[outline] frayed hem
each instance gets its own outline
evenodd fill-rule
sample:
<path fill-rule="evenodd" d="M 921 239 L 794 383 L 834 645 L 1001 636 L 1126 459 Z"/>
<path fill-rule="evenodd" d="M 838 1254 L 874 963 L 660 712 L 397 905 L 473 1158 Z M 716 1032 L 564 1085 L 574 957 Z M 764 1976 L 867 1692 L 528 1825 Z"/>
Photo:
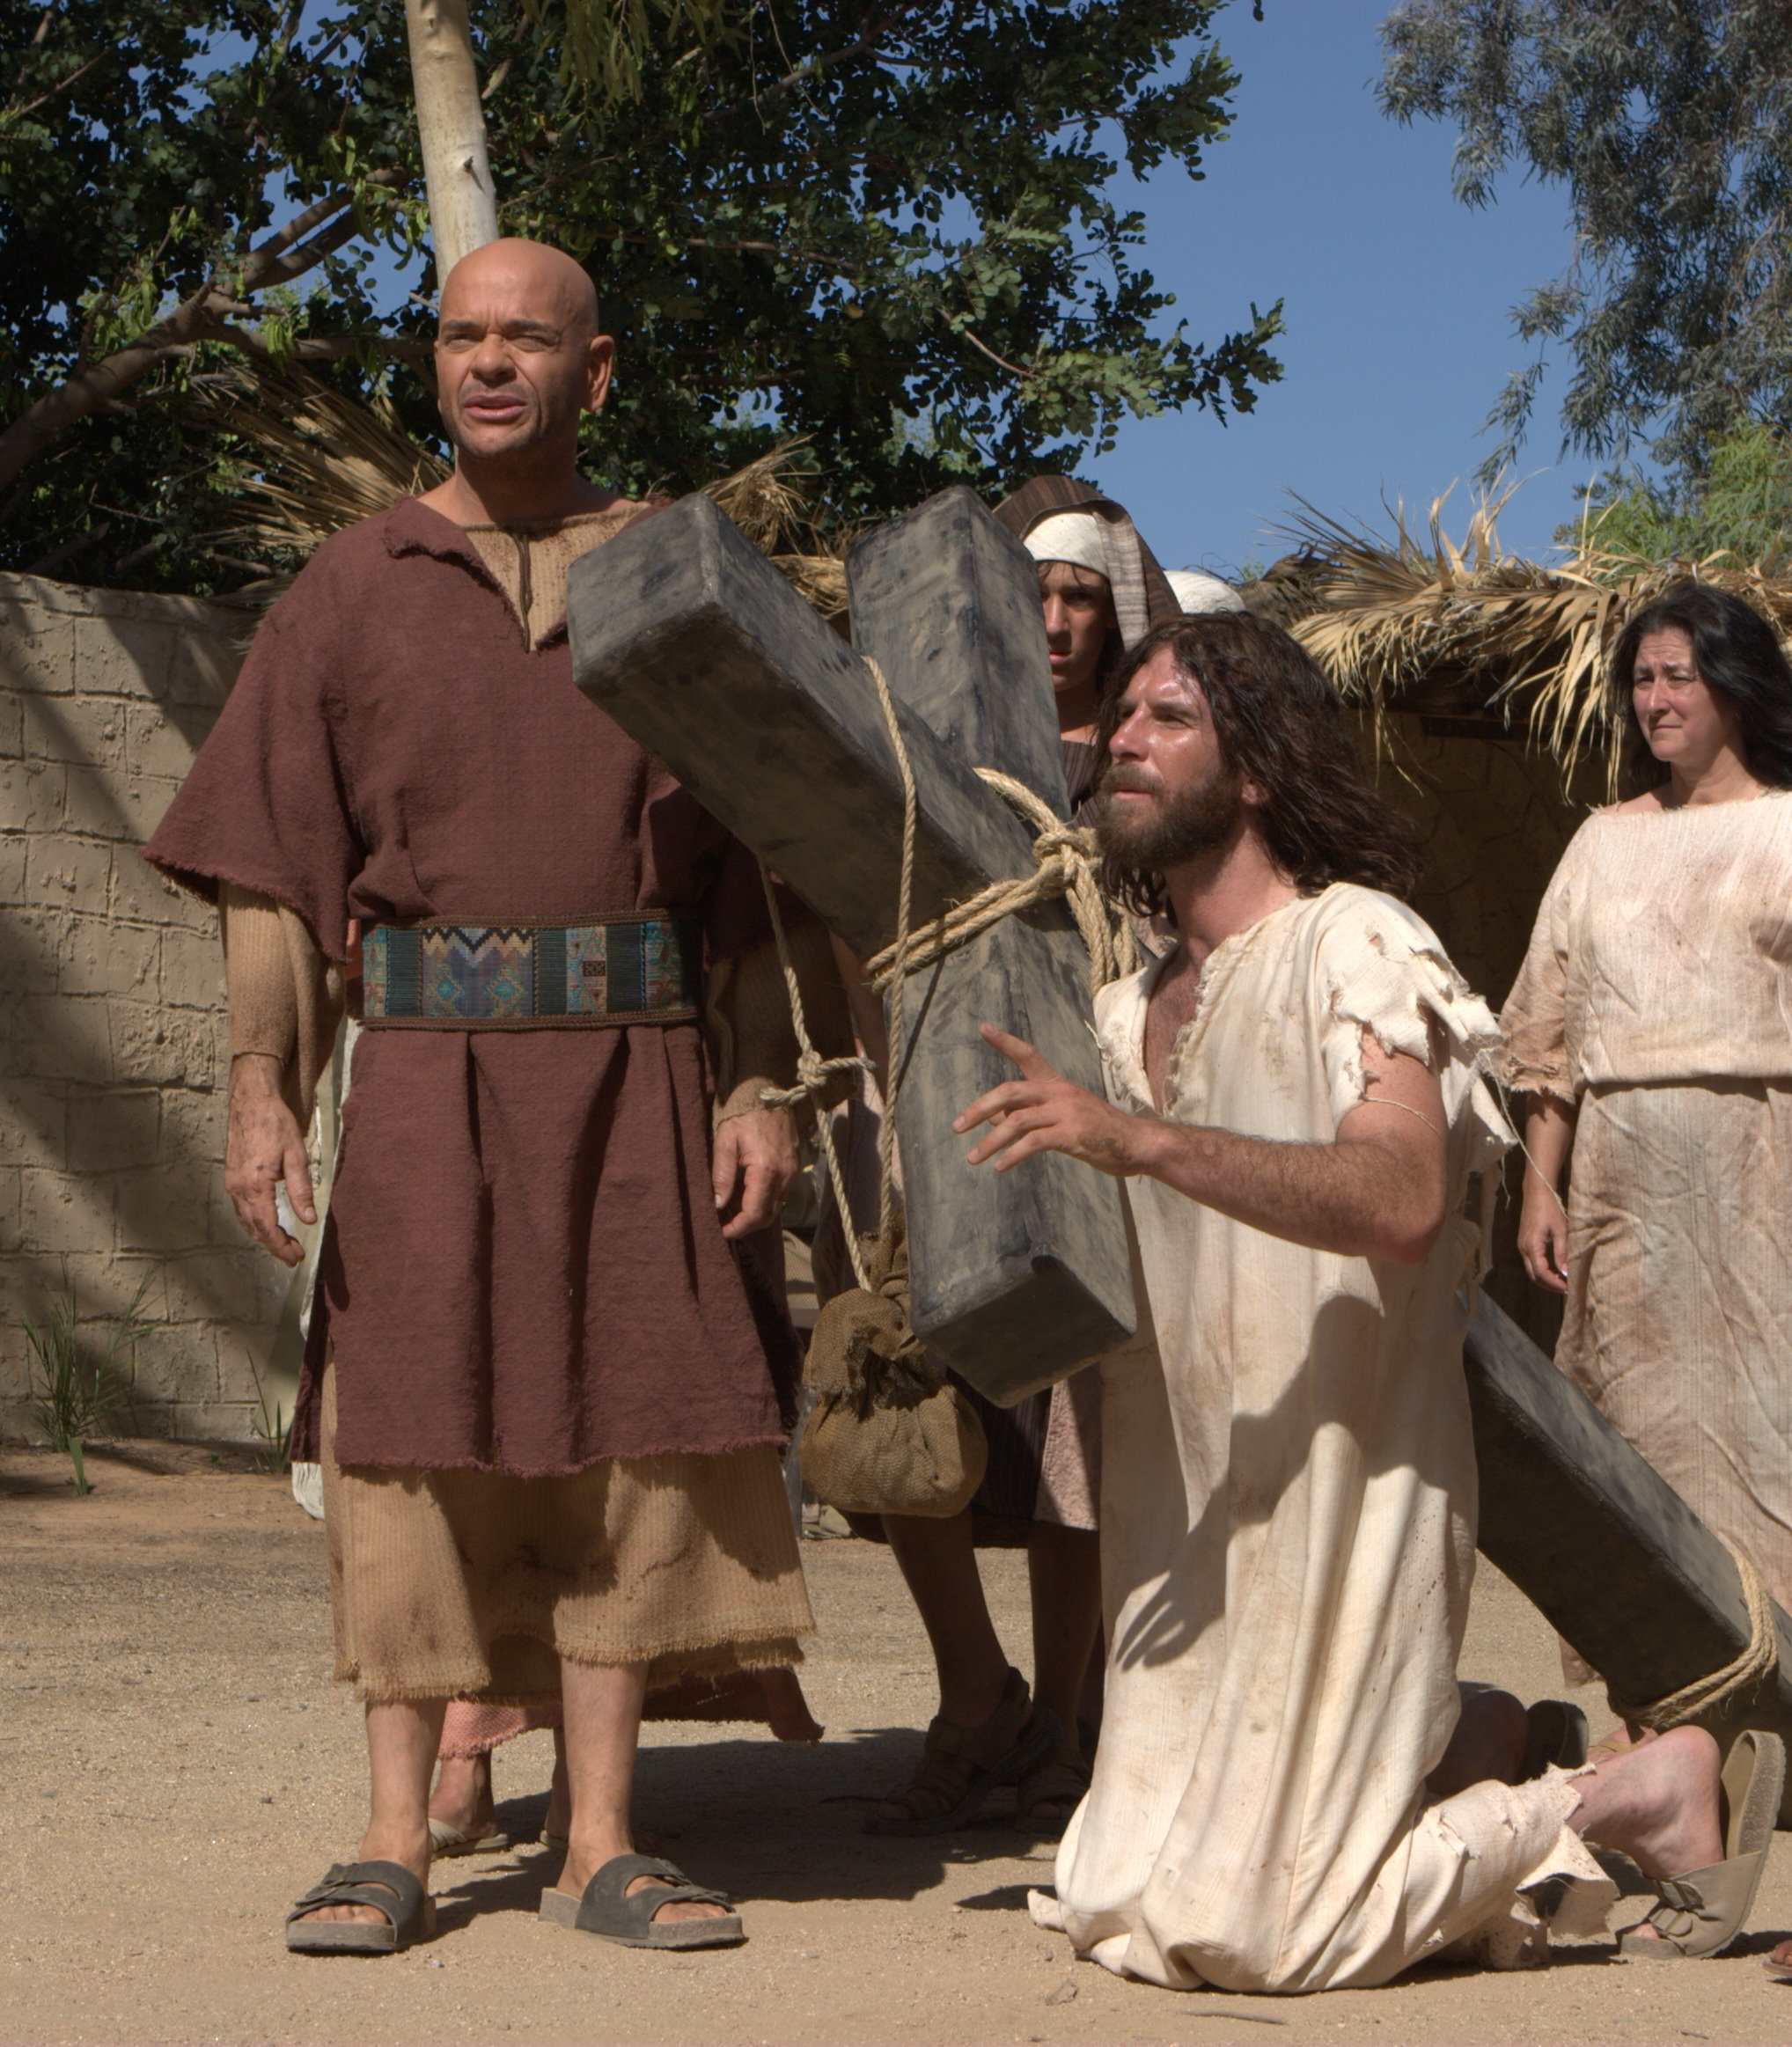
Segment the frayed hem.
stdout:
<path fill-rule="evenodd" d="M 351 1476 L 378 1478 L 410 1472 L 474 1471 L 484 1476 L 531 1481 L 577 1478 L 605 1464 L 636 1465 L 671 1456 L 723 1457 L 766 1448 L 781 1456 L 789 1445 L 789 1434 L 782 1431 L 715 1445 L 668 1444 L 646 1449 L 599 1452 L 579 1463 L 540 1468 L 494 1464 L 466 1458 L 418 1459 L 414 1457 L 371 1460 L 342 1456 L 340 1441 L 334 1446 L 338 1469 Z"/>

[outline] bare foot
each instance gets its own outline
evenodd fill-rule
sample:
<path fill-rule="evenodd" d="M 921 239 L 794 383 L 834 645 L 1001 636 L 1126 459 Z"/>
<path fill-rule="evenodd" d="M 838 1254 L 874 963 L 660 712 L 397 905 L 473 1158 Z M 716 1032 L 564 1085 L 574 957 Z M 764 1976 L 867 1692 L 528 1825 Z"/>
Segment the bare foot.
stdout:
<path fill-rule="evenodd" d="M 1597 1765 L 1616 1757 L 1629 1753 L 1633 1749 L 1658 1738 L 1655 1730 L 1629 1723 L 1621 1722 L 1590 1749 L 1588 1762 Z"/>
<path fill-rule="evenodd" d="M 436 1788 L 429 1805 L 429 1817 L 444 1822 L 463 1836 L 482 1838 L 496 1831 L 496 1822 L 490 1756 L 487 1754 L 471 1757 L 447 1757 L 441 1759 Z"/>
<path fill-rule="evenodd" d="M 420 1835 L 386 1834 L 371 1825 L 359 1844 L 358 1861 L 386 1860 L 400 1864 L 419 1878 L 427 1893 L 430 1864 L 430 1840 L 426 1828 Z M 346 1904 L 320 1907 L 295 1923 L 341 1921 L 375 1925 L 387 1924 L 386 1916 L 371 1905 Z"/>
<path fill-rule="evenodd" d="M 1568 1823 L 1589 1842 L 1627 1853 L 1650 1878 L 1671 1877 L 1721 1861 L 1723 1847 L 1719 1822 L 1720 1750 L 1714 1738 L 1702 1729 L 1687 1726 L 1637 1743 L 1573 1780 L 1583 1801 Z M 1655 1938 L 1647 1924 L 1631 1930 Z"/>
<path fill-rule="evenodd" d="M 575 1839 L 570 1845 L 555 1889 L 577 1899 L 600 1867 L 614 1857 L 636 1852 L 629 1837 L 613 1835 L 589 1845 L 584 1838 Z M 684 1901 L 662 1906 L 651 1915 L 655 1924 L 728 1917 L 730 1908 L 709 1904 Z M 627 1886 L 625 1896 L 633 1897 L 647 1889 L 672 1888 L 664 1878 L 642 1875 Z"/>
<path fill-rule="evenodd" d="M 1776 1979 L 1792 1982 L 1792 1940 L 1788 1940 L 1776 1946 L 1765 1959 L 1764 1965 Z"/>
<path fill-rule="evenodd" d="M 1427 1779 L 1427 1788 L 1433 1799 L 1449 1798 L 1475 1784 L 1489 1780 L 1508 1784 L 1518 1782 L 1524 1758 L 1528 1731 L 1525 1708 L 1517 1696 L 1496 1690 L 1471 1694 L 1464 1700 L 1458 1721 L 1443 1757 Z"/>

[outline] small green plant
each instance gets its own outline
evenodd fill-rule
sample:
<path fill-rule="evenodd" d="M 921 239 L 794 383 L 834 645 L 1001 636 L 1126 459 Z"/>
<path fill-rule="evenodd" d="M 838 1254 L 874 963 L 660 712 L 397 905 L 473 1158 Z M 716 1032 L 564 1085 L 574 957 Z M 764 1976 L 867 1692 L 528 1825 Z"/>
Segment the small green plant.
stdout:
<path fill-rule="evenodd" d="M 261 1447 L 259 1453 L 265 1469 L 276 1474 L 290 1470 L 290 1435 L 294 1418 L 285 1413 L 282 1405 L 276 1401 L 270 1412 L 266 1391 L 252 1354 L 249 1361 L 258 1396 L 259 1414 L 253 1420 L 254 1433 Z"/>
<path fill-rule="evenodd" d="M 52 1301 L 43 1325 L 26 1317 L 22 1323 L 41 1384 L 34 1415 L 55 1449 L 70 1455 L 77 1495 L 92 1491 L 84 1477 L 84 1441 L 126 1397 L 138 1337 L 149 1323 L 140 1311 L 153 1274 L 146 1273 L 102 1351 L 80 1333 L 77 1297 L 64 1265 L 62 1293 Z"/>

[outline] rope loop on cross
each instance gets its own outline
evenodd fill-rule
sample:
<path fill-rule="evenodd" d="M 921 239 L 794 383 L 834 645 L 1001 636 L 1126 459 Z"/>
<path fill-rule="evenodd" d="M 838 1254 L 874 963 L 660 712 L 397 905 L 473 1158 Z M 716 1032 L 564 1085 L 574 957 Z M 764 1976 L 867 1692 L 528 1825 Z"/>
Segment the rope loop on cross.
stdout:
<path fill-rule="evenodd" d="M 1725 1666 L 1648 1706 L 1631 1706 L 1607 1696 L 1612 1710 L 1627 1721 L 1660 1732 L 1693 1721 L 1740 1691 L 1757 1685 L 1776 1669 L 1779 1659 L 1774 1604 L 1753 1564 L 1727 1540 L 1725 1545 L 1737 1566 L 1751 1630 L 1750 1640 L 1737 1656 Z"/>

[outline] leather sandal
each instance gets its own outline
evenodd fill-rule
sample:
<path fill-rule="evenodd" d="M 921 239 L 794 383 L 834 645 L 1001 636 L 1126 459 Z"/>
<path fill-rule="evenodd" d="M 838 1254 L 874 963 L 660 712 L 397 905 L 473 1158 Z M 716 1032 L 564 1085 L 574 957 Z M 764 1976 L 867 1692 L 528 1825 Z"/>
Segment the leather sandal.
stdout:
<path fill-rule="evenodd" d="M 1588 1760 L 1590 1731 L 1586 1714 L 1577 1706 L 1561 1699 L 1547 1698 L 1537 1701 L 1526 1709 L 1527 1738 L 1519 1781 L 1529 1781 L 1541 1777 L 1550 1765 L 1569 1772 L 1581 1768 Z"/>
<path fill-rule="evenodd" d="M 1779 1735 L 1751 1729 L 1737 1735 L 1722 1768 L 1720 1787 L 1720 1817 L 1724 1826 L 1725 1860 L 1652 1883 L 1660 1901 L 1640 1923 L 1619 1934 L 1619 1951 L 1631 1958 L 1643 1960 L 1699 1959 L 1717 1955 L 1738 1935 L 1752 1908 L 1771 1844 L 1784 1783 L 1786 1751 Z"/>
<path fill-rule="evenodd" d="M 661 1924 L 654 1915 L 668 1904 L 683 1903 L 731 1904 L 725 1894 L 694 1885 L 676 1865 L 659 1858 L 627 1853 L 612 1859 L 599 1868 L 577 1898 L 551 1887 L 541 1894 L 539 1913 L 540 1919 L 632 1948 L 683 1950 L 743 1945 L 746 1936 L 738 1913 Z M 628 1886 L 642 1876 L 657 1877 L 663 1881 L 630 1895 Z"/>
<path fill-rule="evenodd" d="M 999 1706 L 980 1728 L 967 1730 L 936 1715 L 927 1732 L 921 1765 L 908 1785 L 889 1794 L 889 1801 L 907 1809 L 901 1818 L 875 1815 L 865 1823 L 865 1832 L 884 1837 L 916 1838 L 956 1830 L 973 1820 L 993 1787 L 1015 1783 L 1053 1750 L 1062 1735 L 1058 1715 L 1049 1708 L 1033 1706 L 1026 1682 L 1010 1666 Z"/>
<path fill-rule="evenodd" d="M 1069 1823 L 1069 1811 L 1060 1816 L 1047 1816 L 1039 1809 L 1059 1804 L 1073 1809 L 1089 1792 L 1092 1768 L 1081 1749 L 1069 1740 L 1060 1739 L 1045 1757 L 1019 1779 L 1014 1826 L 1039 1838 L 1060 1838 Z"/>
<path fill-rule="evenodd" d="M 463 1831 L 449 1821 L 430 1816 L 428 1822 L 431 1840 L 433 1859 L 442 1859 L 507 1851 L 513 1845 L 510 1835 L 500 1831 L 482 1833 L 477 1828 Z"/>
<path fill-rule="evenodd" d="M 295 1904 L 285 1922 L 286 1947 L 296 1953 L 392 1953 L 433 1936 L 436 1929 L 435 1906 L 423 1884 L 408 1868 L 390 1860 L 376 1860 L 349 1865 L 333 1865 L 324 1878 Z M 307 1916 L 327 1906 L 368 1905 L 386 1916 L 385 1926 L 353 1921 L 319 1920 Z"/>

